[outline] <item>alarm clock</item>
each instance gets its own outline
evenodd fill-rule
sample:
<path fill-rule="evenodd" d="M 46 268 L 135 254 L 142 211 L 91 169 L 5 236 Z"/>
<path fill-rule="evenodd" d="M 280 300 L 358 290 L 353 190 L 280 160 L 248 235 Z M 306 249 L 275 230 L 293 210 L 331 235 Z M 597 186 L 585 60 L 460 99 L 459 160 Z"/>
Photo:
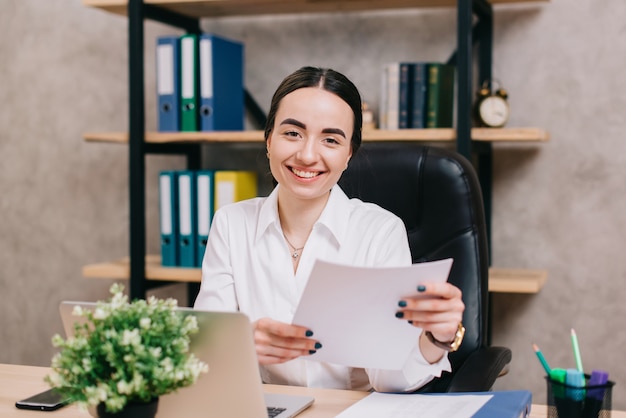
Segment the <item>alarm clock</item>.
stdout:
<path fill-rule="evenodd" d="M 485 80 L 477 94 L 477 99 L 475 105 L 475 116 L 477 124 L 480 126 L 496 128 L 503 127 L 507 122 L 509 118 L 510 112 L 508 101 L 508 93 L 500 85 L 496 80 Z M 494 81 L 498 83 L 498 87 L 493 93 L 490 87 Z"/>

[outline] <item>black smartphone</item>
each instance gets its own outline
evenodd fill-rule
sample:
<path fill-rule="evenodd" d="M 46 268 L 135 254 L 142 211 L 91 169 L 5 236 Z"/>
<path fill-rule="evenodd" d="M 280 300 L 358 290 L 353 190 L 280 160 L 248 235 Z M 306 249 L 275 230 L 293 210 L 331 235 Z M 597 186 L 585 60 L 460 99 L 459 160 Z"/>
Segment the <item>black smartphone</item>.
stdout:
<path fill-rule="evenodd" d="M 53 411 L 58 409 L 69 403 L 69 399 L 61 395 L 59 392 L 52 388 L 24 399 L 16 402 L 15 407 L 22 409 L 48 411 Z"/>

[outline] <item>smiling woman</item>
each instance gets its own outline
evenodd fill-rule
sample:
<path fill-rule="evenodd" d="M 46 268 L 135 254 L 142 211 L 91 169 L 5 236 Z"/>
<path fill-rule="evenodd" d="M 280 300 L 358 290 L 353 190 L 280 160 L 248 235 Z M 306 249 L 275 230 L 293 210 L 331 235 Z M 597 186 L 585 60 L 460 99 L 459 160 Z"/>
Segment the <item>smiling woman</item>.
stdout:
<path fill-rule="evenodd" d="M 363 267 L 406 266 L 412 262 L 405 227 L 399 218 L 376 205 L 347 197 L 337 183 L 361 143 L 361 97 L 353 83 L 343 75 L 330 69 L 303 67 L 284 79 L 273 96 L 265 132 L 269 166 L 277 185 L 269 196 L 236 203 L 222 208 L 215 213 L 202 266 L 202 284 L 194 307 L 202 309 L 243 311 L 253 320 L 255 343 L 263 380 L 267 383 L 333 388 L 388 391 L 413 391 L 451 367 L 441 341 L 453 341 L 464 309 L 460 290 L 449 284 L 427 283 L 389 309 L 391 315 L 429 332 L 435 342 L 429 340 L 423 331 L 403 370 L 368 370 L 307 360 L 309 356 L 333 341 L 319 341 L 307 324 L 292 324 L 293 315 L 314 264 L 318 260 Z"/>
<path fill-rule="evenodd" d="M 338 181 L 352 154 L 351 142 L 346 136 L 346 131 L 350 136 L 352 132 L 353 115 L 349 106 L 337 96 L 322 89 L 310 87 L 297 90 L 284 97 L 276 115 L 276 125 L 267 139 L 268 156 L 272 175 L 281 186 L 278 191 L 279 211 L 281 218 L 286 217 L 286 210 L 301 213 L 305 210 L 315 219 L 319 217 L 330 195 L 329 191 Z M 297 246 L 305 242 L 309 231 L 288 230 L 297 225 L 287 225 L 283 224 L 283 229 L 286 235 L 292 237 Z"/>

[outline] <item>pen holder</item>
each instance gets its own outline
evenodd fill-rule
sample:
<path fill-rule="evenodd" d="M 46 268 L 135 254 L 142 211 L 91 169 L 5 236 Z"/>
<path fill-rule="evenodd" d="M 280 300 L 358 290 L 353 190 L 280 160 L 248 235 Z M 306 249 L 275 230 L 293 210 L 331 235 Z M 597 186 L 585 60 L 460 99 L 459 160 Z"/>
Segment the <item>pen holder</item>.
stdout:
<path fill-rule="evenodd" d="M 580 387 L 573 386 L 551 379 L 546 375 L 547 386 L 548 418 L 611 418 L 611 410 L 612 388 L 615 382 L 609 381 L 604 385 L 599 385 Z M 585 374 L 586 380 L 591 376 Z"/>

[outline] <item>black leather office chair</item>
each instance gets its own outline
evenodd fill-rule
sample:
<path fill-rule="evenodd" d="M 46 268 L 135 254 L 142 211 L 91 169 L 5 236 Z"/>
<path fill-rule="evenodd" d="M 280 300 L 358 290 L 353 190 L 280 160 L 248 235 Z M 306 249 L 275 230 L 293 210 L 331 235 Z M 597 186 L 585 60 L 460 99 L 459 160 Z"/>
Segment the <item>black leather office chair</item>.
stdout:
<path fill-rule="evenodd" d="M 496 379 L 511 361 L 511 350 L 503 347 L 491 347 L 487 346 L 488 326 L 488 248 L 485 219 L 481 191 L 475 170 L 465 158 L 454 152 L 438 147 L 396 143 L 365 143 L 351 160 L 339 183 L 348 196 L 357 197 L 364 201 L 376 203 L 399 216 L 406 225 L 413 262 L 437 260 L 452 257 L 454 261 L 448 281 L 462 290 L 465 307 L 463 322 L 467 330 L 459 351 L 450 354 L 452 373 L 446 373 L 420 390 L 424 392 L 458 392 L 490 390 Z"/>

